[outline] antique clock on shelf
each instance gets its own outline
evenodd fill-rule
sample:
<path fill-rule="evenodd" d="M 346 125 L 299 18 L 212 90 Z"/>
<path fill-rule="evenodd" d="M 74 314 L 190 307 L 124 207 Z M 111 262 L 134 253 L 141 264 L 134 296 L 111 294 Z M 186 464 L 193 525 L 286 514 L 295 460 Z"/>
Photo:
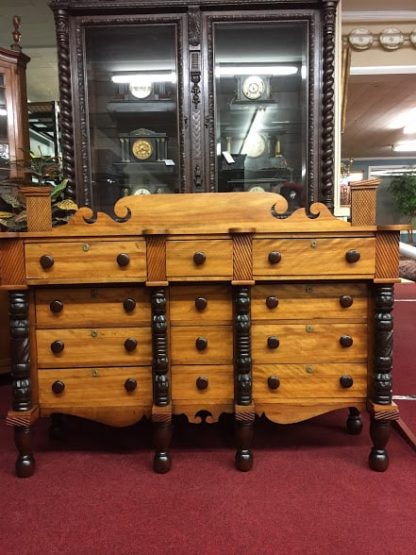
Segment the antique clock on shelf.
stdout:
<path fill-rule="evenodd" d="M 261 101 L 270 99 L 270 79 L 268 76 L 254 75 L 243 75 L 237 77 L 237 101 Z"/>
<path fill-rule="evenodd" d="M 128 133 L 124 133 L 120 134 L 121 156 L 121 161 L 127 163 L 134 162 L 138 163 L 153 162 L 164 162 L 167 158 L 168 137 L 166 133 L 159 133 L 146 129 L 141 128 Z"/>

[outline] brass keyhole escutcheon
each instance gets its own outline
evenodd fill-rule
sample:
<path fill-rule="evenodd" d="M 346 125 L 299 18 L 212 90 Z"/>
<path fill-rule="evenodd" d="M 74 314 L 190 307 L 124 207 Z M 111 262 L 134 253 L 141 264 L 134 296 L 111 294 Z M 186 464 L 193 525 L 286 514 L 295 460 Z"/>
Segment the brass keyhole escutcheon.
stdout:
<path fill-rule="evenodd" d="M 92 368 L 91 371 L 91 376 L 94 377 L 99 377 L 100 375 L 99 370 L 96 368 Z"/>
<path fill-rule="evenodd" d="M 85 252 L 88 252 L 90 249 L 90 245 L 88 243 L 84 243 L 82 246 L 82 250 Z"/>
<path fill-rule="evenodd" d="M 90 332 L 91 337 L 96 338 L 98 335 L 98 331 L 94 329 Z"/>
<path fill-rule="evenodd" d="M 317 248 L 317 240 L 311 240 L 310 245 L 310 247 L 314 249 Z"/>
<path fill-rule="evenodd" d="M 314 330 L 314 326 L 312 325 L 306 325 L 305 330 L 308 333 L 312 333 L 316 330 Z"/>
<path fill-rule="evenodd" d="M 313 374 L 314 370 L 313 367 L 309 366 L 308 365 L 305 369 L 306 373 L 311 374 Z"/>

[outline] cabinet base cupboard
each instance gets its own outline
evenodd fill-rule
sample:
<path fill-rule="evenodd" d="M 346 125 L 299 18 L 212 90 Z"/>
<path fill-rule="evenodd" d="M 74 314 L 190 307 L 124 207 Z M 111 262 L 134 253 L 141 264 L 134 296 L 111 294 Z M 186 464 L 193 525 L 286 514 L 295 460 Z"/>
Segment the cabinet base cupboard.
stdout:
<path fill-rule="evenodd" d="M 39 417 L 61 414 L 75 415 L 114 426 L 128 426 L 145 417 L 153 422 L 155 451 L 154 469 L 162 474 L 171 468 L 170 441 L 172 416 L 185 414 L 190 422 L 199 422 L 202 414 L 215 423 L 223 413 L 234 414 L 236 426 L 236 468 L 245 471 L 253 466 L 251 446 L 256 417 L 264 416 L 279 424 L 295 423 L 337 409 L 348 409 L 347 429 L 351 433 L 361 432 L 360 410 L 368 409 L 371 419 L 370 433 L 373 445 L 368 463 L 373 470 L 384 471 L 388 466 L 387 443 L 391 421 L 399 417 L 391 392 L 393 283 L 398 281 L 399 226 L 377 227 L 371 222 L 349 223 L 334 218 L 325 205 L 316 202 L 307 210 L 300 208 L 288 216 L 286 199 L 274 193 L 204 193 L 177 195 L 131 196 L 120 200 L 115 207 L 116 219 L 85 207 L 78 210 L 69 224 L 44 232 L 8 233 L 1 236 L 1 289 L 9 291 L 13 381 L 13 405 L 6 420 L 14 427 L 18 456 L 16 466 L 18 476 L 31 476 L 35 466 L 31 445 L 31 427 Z"/>

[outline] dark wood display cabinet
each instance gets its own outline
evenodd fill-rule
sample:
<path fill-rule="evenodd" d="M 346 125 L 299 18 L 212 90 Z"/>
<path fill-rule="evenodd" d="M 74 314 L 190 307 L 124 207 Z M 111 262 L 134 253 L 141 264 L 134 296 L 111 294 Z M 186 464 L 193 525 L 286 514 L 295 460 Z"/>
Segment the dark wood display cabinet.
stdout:
<path fill-rule="evenodd" d="M 333 205 L 334 75 L 335 25 L 337 0 L 282 0 L 273 2 L 262 0 L 191 0 L 115 0 L 111 1 L 81 0 L 51 0 L 56 20 L 61 94 L 61 122 L 65 172 L 71 179 L 78 202 L 108 212 L 118 198 L 131 194 L 161 193 L 263 191 L 279 193 L 288 200 L 288 212 L 319 200 L 331 209 Z"/>

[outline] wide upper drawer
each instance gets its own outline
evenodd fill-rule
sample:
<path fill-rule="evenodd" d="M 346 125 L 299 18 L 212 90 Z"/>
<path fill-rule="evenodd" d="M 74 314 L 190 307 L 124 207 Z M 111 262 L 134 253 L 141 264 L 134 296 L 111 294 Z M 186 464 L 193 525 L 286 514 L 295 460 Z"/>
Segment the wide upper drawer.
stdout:
<path fill-rule="evenodd" d="M 38 368 L 60 368 L 94 366 L 128 366 L 147 365 L 151 364 L 151 333 L 148 327 L 138 328 L 59 329 L 36 330 Z"/>
<path fill-rule="evenodd" d="M 373 276 L 375 269 L 375 238 L 349 238 L 332 238 L 272 239 L 254 239 L 253 244 L 253 270 L 254 278 L 278 278 L 283 276 L 287 277 L 338 276 Z"/>
<path fill-rule="evenodd" d="M 252 301 L 251 310 L 252 320 L 301 319 L 337 319 L 342 318 L 367 320 L 367 298 L 368 292 L 366 283 L 323 283 L 319 284 L 306 282 L 301 284 L 287 284 L 279 283 L 273 284 L 257 285 L 252 288 L 251 297 Z"/>
<path fill-rule="evenodd" d="M 232 291 L 231 286 L 211 285 L 184 286 L 180 285 L 175 285 L 170 288 L 170 319 L 172 323 L 178 325 L 195 324 L 200 322 L 205 324 L 232 321 Z"/>
<path fill-rule="evenodd" d="M 144 240 L 107 241 L 90 241 L 50 242 L 28 243 L 25 246 L 26 268 L 26 274 L 28 281 L 50 283 L 98 283 L 112 281 L 145 281 L 146 277 L 145 244 Z"/>
<path fill-rule="evenodd" d="M 47 328 L 55 327 L 116 326 L 126 326 L 150 324 L 151 315 L 149 295 L 149 290 L 144 287 L 140 288 L 108 288 L 104 287 L 100 288 L 84 287 L 86 288 L 58 288 L 38 289 L 35 294 L 36 302 L 36 316 L 37 326 Z"/>
<path fill-rule="evenodd" d="M 211 239 L 204 240 L 193 240 L 189 241 L 175 240 L 167 242 L 167 258 L 166 262 L 168 279 L 174 279 L 197 280 L 200 278 L 225 279 L 232 279 L 233 273 L 233 246 L 231 240 Z"/>

